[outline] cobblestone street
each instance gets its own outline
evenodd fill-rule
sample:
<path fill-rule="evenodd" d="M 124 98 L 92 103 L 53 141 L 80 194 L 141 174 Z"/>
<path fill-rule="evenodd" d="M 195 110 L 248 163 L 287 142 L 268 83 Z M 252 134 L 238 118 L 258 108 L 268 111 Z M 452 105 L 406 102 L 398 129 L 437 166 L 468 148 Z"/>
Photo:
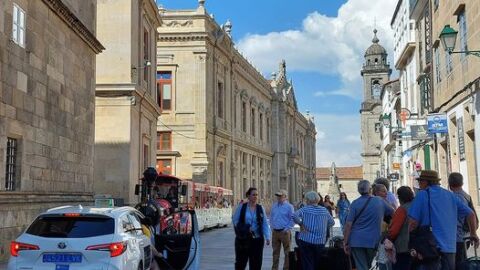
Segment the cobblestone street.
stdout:
<path fill-rule="evenodd" d="M 230 226 L 225 228 L 208 231 L 201 233 L 201 256 L 200 269 L 205 270 L 216 270 L 220 269 L 227 270 L 234 269 L 235 252 L 234 245 L 234 232 L 232 226 Z M 272 261 L 272 250 L 271 246 L 265 246 L 263 254 L 263 262 L 262 269 L 271 269 Z M 280 260 L 283 261 L 283 255 Z"/>

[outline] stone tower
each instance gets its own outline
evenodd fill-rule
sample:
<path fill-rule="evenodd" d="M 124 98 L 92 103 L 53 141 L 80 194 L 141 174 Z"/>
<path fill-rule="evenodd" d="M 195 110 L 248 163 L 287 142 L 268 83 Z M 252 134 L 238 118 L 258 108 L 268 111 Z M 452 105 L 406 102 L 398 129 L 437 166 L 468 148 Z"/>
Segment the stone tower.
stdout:
<path fill-rule="evenodd" d="M 374 36 L 372 40 L 372 44 L 366 51 L 364 56 L 365 60 L 361 74 L 363 78 L 364 84 L 363 100 L 360 111 L 361 115 L 361 132 L 362 144 L 363 174 L 363 178 L 372 181 L 378 176 L 380 171 L 381 145 L 380 131 L 381 127 L 381 123 L 380 118 L 382 109 L 381 104 L 381 93 L 383 85 L 389 81 L 392 70 L 387 62 L 387 54 L 385 48 L 380 45 L 376 29 L 374 29 Z"/>

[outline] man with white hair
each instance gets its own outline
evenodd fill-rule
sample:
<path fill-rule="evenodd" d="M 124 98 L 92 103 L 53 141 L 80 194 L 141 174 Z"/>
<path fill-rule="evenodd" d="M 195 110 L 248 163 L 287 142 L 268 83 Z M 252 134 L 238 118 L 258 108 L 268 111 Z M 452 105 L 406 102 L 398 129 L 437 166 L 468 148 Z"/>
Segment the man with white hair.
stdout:
<path fill-rule="evenodd" d="M 379 197 L 375 197 L 371 195 L 371 186 L 369 181 L 365 180 L 360 180 L 357 186 L 358 192 L 362 196 L 352 202 L 345 226 L 344 235 L 344 249 L 346 254 L 352 254 L 357 270 L 369 270 L 375 254 L 375 249 L 380 241 L 381 231 L 381 224 L 385 216 L 391 216 L 393 213 L 393 209 L 386 201 Z"/>
<path fill-rule="evenodd" d="M 320 265 L 320 258 L 324 249 L 327 236 L 327 228 L 334 225 L 334 220 L 325 207 L 318 205 L 320 198 L 317 192 L 313 191 L 305 193 L 306 206 L 296 211 L 294 215 L 294 221 L 301 226 L 301 230 L 298 236 L 298 244 L 300 251 L 300 260 L 302 265 L 302 269 L 307 270 L 314 269 L 318 269 Z"/>

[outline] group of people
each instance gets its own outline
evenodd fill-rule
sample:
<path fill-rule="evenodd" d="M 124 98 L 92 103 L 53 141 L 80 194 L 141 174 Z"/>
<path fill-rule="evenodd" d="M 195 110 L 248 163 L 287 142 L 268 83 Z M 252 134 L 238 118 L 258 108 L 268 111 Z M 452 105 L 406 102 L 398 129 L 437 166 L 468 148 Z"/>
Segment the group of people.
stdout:
<path fill-rule="evenodd" d="M 202 208 L 202 207 L 207 209 L 214 208 L 227 208 L 231 205 L 227 198 L 223 197 L 219 198 L 214 198 L 213 196 L 209 196 L 205 201 L 203 204 L 203 207 L 200 203 L 200 200 L 198 196 L 196 198 L 195 196 L 194 207 L 197 208 Z"/>
<path fill-rule="evenodd" d="M 312 190 L 304 195 L 305 204 L 295 211 L 293 206 L 287 200 L 286 190 L 281 190 L 276 193 L 277 201 L 272 205 L 269 225 L 265 209 L 258 202 L 258 193 L 256 188 L 250 188 L 246 194 L 248 201 L 239 205 L 233 216 L 233 222 L 236 234 L 235 243 L 235 269 L 245 269 L 247 262 L 252 270 L 261 269 L 263 249 L 264 245 L 272 243 L 273 253 L 273 270 L 278 269 L 281 247 L 285 253 L 284 269 L 288 269 L 288 255 L 292 230 L 295 223 L 301 227 L 296 240 L 299 249 L 302 269 L 318 269 L 322 263 L 320 259 L 325 251 L 328 228 L 334 225 L 333 210 L 337 213 L 344 235 L 343 247 L 345 255 L 350 257 L 357 270 L 367 270 L 371 268 L 374 259 L 380 269 L 391 270 L 401 269 L 452 270 L 458 269 L 466 258 L 466 239 L 477 248 L 479 243 L 477 234 L 478 222 L 471 197 L 462 190 L 463 178 L 460 173 L 451 173 L 448 178 L 449 190 L 441 187 L 437 171 L 425 170 L 420 172 L 417 179 L 420 189 L 415 193 L 409 186 L 402 186 L 396 190 L 396 195 L 389 191 L 389 181 L 384 178 L 377 178 L 372 185 L 368 180 L 360 180 L 357 187 L 360 197 L 350 203 L 344 192 L 335 206 L 327 196 L 321 204 L 321 196 Z"/>
<path fill-rule="evenodd" d="M 236 234 L 235 243 L 235 269 L 246 269 L 247 262 L 251 270 L 261 269 L 263 256 L 263 248 L 265 244 L 272 244 L 273 252 L 273 260 L 272 269 L 275 270 L 279 269 L 280 253 L 282 246 L 285 256 L 283 266 L 284 270 L 289 269 L 289 264 L 288 255 L 290 250 L 292 229 L 295 223 L 299 224 L 301 229 L 299 234 L 296 237 L 296 241 L 299 247 L 303 269 L 316 269 L 317 261 L 316 257 L 323 249 L 327 240 L 327 229 L 335 224 L 332 214 L 328 211 L 326 207 L 319 205 L 320 197 L 318 193 L 313 191 L 308 192 L 304 195 L 305 203 L 301 208 L 295 211 L 293 206 L 287 200 L 287 193 L 284 189 L 276 192 L 277 201 L 272 205 L 270 213 L 270 225 L 268 222 L 267 216 L 264 208 L 258 204 L 258 193 L 257 189 L 252 187 L 246 193 L 248 200 L 238 206 L 233 216 L 233 222 Z"/>

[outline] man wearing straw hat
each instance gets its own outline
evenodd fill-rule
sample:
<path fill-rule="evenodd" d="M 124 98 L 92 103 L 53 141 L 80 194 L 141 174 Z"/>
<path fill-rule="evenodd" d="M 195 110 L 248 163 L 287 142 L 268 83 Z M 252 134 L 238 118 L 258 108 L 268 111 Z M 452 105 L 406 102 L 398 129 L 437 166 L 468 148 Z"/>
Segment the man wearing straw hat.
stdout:
<path fill-rule="evenodd" d="M 409 230 L 412 231 L 418 226 L 430 226 L 434 237 L 437 242 L 441 257 L 439 260 L 421 264 L 426 269 L 430 269 L 455 270 L 456 239 L 457 217 L 467 217 L 471 235 L 475 243 L 475 247 L 478 247 L 478 237 L 476 233 L 476 223 L 475 216 L 472 210 L 464 204 L 452 193 L 440 186 L 440 179 L 437 172 L 432 170 L 422 170 L 417 179 L 421 190 L 417 194 L 409 210 L 408 214 L 410 218 L 409 223 Z"/>

